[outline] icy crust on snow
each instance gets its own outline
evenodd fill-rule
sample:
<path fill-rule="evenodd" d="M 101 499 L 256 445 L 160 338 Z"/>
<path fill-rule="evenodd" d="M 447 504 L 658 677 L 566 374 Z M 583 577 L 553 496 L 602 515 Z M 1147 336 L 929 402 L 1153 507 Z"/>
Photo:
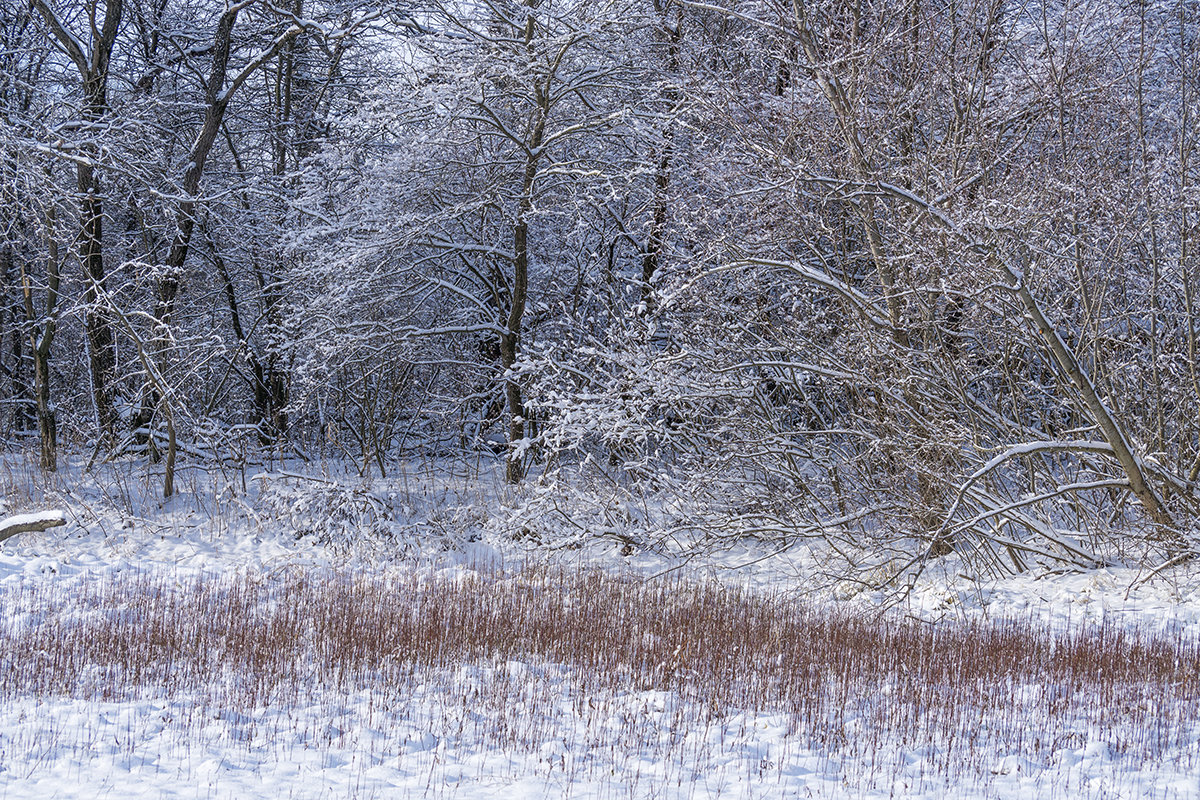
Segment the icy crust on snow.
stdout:
<path fill-rule="evenodd" d="M 1144 761 L 1122 753 L 1121 739 L 1138 739 L 1139 731 L 1118 731 L 1115 739 L 1081 718 L 1046 757 L 1027 747 L 985 752 L 984 769 L 951 768 L 948 781 L 929 777 L 948 756 L 935 741 L 918 746 L 883 737 L 874 747 L 855 746 L 866 719 L 846 718 L 836 747 L 798 740 L 785 714 L 711 710 L 663 692 L 636 689 L 614 695 L 571 696 L 561 667 L 511 662 L 506 665 L 464 665 L 452 674 L 431 674 L 402 697 L 384 687 L 339 691 L 315 685 L 295 702 L 238 710 L 207 699 L 148 695 L 122 703 L 58 697 L 21 697 L 0 701 L 0 798 L 93 797 L 169 798 L 565 797 L 829 797 L 997 798 L 1078 797 L 1200 798 L 1200 723 L 1194 710 L 1183 710 L 1190 746 Z M 0 594 L 11 604 L 2 611 L 9 626 L 28 624 L 15 597 L 49 581 L 59 590 L 138 575 L 172 576 L 182 581 L 209 574 L 247 573 L 270 578 L 298 570 L 413 571 L 460 575 L 480 567 L 512 569 L 534 561 L 652 575 L 680 569 L 691 579 L 727 581 L 752 590 L 786 590 L 813 603 L 869 608 L 895 600 L 890 593 L 825 579 L 820 552 L 799 547 L 781 552 L 739 544 L 687 560 L 628 550 L 608 539 L 559 550 L 488 533 L 489 509 L 503 501 L 501 483 L 472 476 L 414 479 L 383 512 L 350 491 L 352 508 L 339 517 L 352 539 L 322 536 L 310 530 L 317 513 L 305 478 L 263 477 L 274 488 L 242 491 L 244 476 L 197 476 L 181 496 L 163 504 L 149 480 L 86 477 L 75 471 L 28 502 L 68 509 L 68 526 L 16 536 L 0 547 Z M 933 622 L 984 617 L 1025 619 L 1061 630 L 1089 622 L 1195 637 L 1200 634 L 1200 569 L 1185 565 L 1151 579 L 1133 567 L 1054 575 L 1036 572 L 992 582 L 963 578 L 963 565 L 948 557 L 929 566 L 905 601 L 890 612 Z M 500 710 L 471 701 L 472 691 L 504 669 L 518 692 Z M 504 744 L 490 734 L 497 720 L 538 733 L 538 741 Z M 1027 687 L 1026 701 L 1042 703 L 1039 687 Z M 336 493 L 318 502 L 343 502 Z"/>

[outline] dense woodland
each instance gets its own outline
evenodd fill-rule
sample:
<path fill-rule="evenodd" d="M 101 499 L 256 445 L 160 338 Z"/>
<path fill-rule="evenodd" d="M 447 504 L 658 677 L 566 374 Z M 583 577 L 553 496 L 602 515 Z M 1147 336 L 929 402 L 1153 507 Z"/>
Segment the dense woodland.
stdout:
<path fill-rule="evenodd" d="M 385 4 L 342 0 L 0 0 L 0 432 L 54 471 L 65 447 L 89 460 L 142 459 L 172 494 L 177 463 L 237 458 L 341 458 L 365 476 L 386 476 L 401 458 L 470 455 L 499 459 L 506 479 L 553 509 L 564 493 L 606 511 L 658 505 L 706 536 L 819 537 L 834 546 L 918 560 L 958 551 L 995 570 L 1023 570 L 1032 562 L 1095 565 L 1117 558 L 1178 559 L 1195 550 L 1200 496 L 1200 4 L 1195 0 L 508 0 Z"/>

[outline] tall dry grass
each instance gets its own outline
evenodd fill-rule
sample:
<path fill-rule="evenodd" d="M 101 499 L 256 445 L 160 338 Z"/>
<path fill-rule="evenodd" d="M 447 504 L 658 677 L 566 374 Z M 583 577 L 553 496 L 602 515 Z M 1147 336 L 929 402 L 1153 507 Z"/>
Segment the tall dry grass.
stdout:
<path fill-rule="evenodd" d="M 757 719 L 781 720 L 784 751 L 763 755 L 756 768 L 782 778 L 789 753 L 820 753 L 860 770 L 863 780 L 890 780 L 915 753 L 929 782 L 986 781 L 999 756 L 1018 756 L 1049 770 L 1096 741 L 1135 771 L 1168 761 L 1177 769 L 1191 769 L 1197 746 L 1196 700 L 1200 697 L 1200 643 L 1181 634 L 1165 638 L 1134 629 L 1092 625 L 1057 634 L 1025 622 L 932 624 L 898 619 L 874 619 L 805 606 L 782 593 L 756 594 L 716 585 L 531 568 L 513 575 L 468 573 L 460 576 L 299 571 L 177 581 L 159 574 L 76 583 L 69 593 L 47 581 L 5 591 L 0 622 L 0 702 L 31 696 L 117 701 L 147 696 L 184 698 L 200 707 L 249 716 L 366 691 L 377 713 L 402 715 L 415 697 L 438 706 L 427 719 L 457 744 L 535 753 L 569 717 L 580 748 L 680 764 L 711 757 L 726 735 L 746 737 Z"/>

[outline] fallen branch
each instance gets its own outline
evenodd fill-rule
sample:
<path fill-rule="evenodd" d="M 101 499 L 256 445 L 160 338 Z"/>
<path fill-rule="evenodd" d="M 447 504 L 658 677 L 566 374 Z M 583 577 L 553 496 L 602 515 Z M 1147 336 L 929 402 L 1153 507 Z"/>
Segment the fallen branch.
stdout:
<path fill-rule="evenodd" d="M 64 511 L 57 510 L 12 516 L 0 521 L 0 543 L 20 533 L 45 531 L 50 528 L 66 525 L 66 516 Z"/>

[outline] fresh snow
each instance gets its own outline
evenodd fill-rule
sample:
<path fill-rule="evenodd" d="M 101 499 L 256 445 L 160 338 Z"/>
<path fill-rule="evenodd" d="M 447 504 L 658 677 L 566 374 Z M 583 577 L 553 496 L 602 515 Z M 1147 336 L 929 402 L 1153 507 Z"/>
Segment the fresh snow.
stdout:
<path fill-rule="evenodd" d="M 990 753 L 983 774 L 951 768 L 949 782 L 930 777 L 941 755 L 937 747 L 842 748 L 835 753 L 789 734 L 789 719 L 776 713 L 697 714 L 677 695 L 630 686 L 625 692 L 573 697 L 565 666 L 515 662 L 471 664 L 423 675 L 409 690 L 380 686 L 338 692 L 314 685 L 291 703 L 236 710 L 210 698 L 157 695 L 153 690 L 128 703 L 41 696 L 0 700 L 0 800 L 32 798 L 528 798 L 978 798 L 1098 797 L 1200 798 L 1200 723 L 1191 709 L 1190 749 L 1135 763 L 1083 721 L 1050 761 L 1007 752 Z M 497 534 L 489 521 L 507 492 L 494 475 L 413 471 L 374 486 L 376 496 L 394 493 L 395 529 L 430 539 L 427 548 L 404 547 L 406 539 L 346 541 L 295 533 L 308 529 L 316 514 L 305 497 L 342 479 L 262 471 L 256 476 L 189 474 L 184 494 L 165 504 L 155 498 L 153 481 L 117 471 L 95 480 L 70 467 L 23 502 L 68 508 L 68 526 L 25 534 L 0 544 L 0 590 L 7 624 L 22 624 L 13 598 L 42 586 L 68 593 L 88 584 L 146 575 L 179 579 L 242 573 L 272 578 L 299 570 L 463 574 L 485 564 L 513 568 L 536 560 L 652 575 L 676 569 L 697 580 L 720 580 L 755 590 L 787 589 L 814 603 L 867 608 L 889 600 L 883 593 L 820 579 L 819 554 L 800 546 L 772 556 L 744 544 L 688 560 L 643 552 L 624 556 L 616 543 L 600 541 L 571 549 L 538 548 Z M 1189 637 L 1200 635 L 1200 588 L 1195 567 L 1180 567 L 1150 579 L 1147 570 L 1115 568 L 1070 574 L 1031 573 L 1000 581 L 969 581 L 952 557 L 928 567 L 905 602 L 888 612 L 936 623 L 985 617 L 1025 619 L 1062 630 L 1086 623 L 1103 623 Z M 537 740 L 516 749 L 491 740 L 491 723 L 500 717 L 536 733 Z M 500 676 L 512 693 L 503 709 L 471 701 L 472 691 Z M 868 720 L 847 723 L 849 742 Z M 1043 702 L 1037 687 L 1026 687 L 1029 703 Z M 680 720 L 708 720 L 680 728 Z"/>

